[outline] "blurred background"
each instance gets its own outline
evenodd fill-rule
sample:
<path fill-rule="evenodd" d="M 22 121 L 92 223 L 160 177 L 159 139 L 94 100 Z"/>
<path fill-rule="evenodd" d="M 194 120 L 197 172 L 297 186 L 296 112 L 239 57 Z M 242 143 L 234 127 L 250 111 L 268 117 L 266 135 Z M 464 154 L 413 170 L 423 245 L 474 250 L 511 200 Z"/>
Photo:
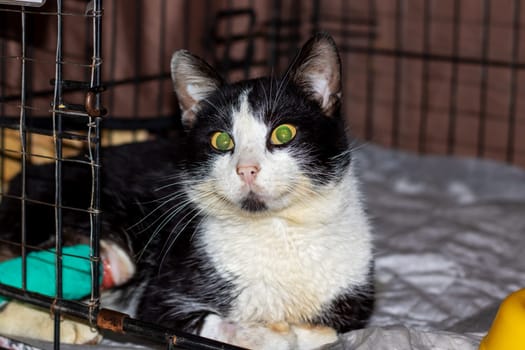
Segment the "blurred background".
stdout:
<path fill-rule="evenodd" d="M 186 48 L 208 60 L 230 81 L 270 74 L 280 75 L 302 44 L 315 32 L 325 31 L 331 34 L 339 46 L 344 64 L 344 113 L 353 134 L 362 140 L 409 151 L 489 158 L 525 166 L 525 109 L 524 88 L 525 48 L 521 23 L 525 12 L 519 0 L 434 0 L 304 1 L 294 0 L 264 1 L 104 0 L 102 4 L 102 24 L 100 32 L 102 85 L 107 89 L 101 95 L 101 103 L 107 111 L 102 123 L 103 143 L 117 143 L 142 139 L 179 127 L 177 105 L 170 83 L 169 60 L 175 49 Z M 54 92 L 55 58 L 57 43 L 57 2 L 48 0 L 43 7 L 26 7 L 25 24 L 25 117 L 28 122 L 28 141 L 32 161 L 44 160 L 50 127 L 50 107 Z M 17 149 L 21 99 L 21 25 L 20 7 L 0 5 L 0 148 Z M 89 0 L 64 0 L 62 6 L 63 80 L 81 82 L 90 80 L 94 35 Z M 63 103 L 82 108 L 85 92 L 81 85 L 63 87 Z M 3 152 L 0 167 L 5 174 L 18 171 L 5 163 L 17 158 L 17 152 Z M 70 117 L 65 127 L 78 133 L 85 129 L 85 122 Z M 69 140 L 64 145 L 66 154 L 83 146 Z"/>

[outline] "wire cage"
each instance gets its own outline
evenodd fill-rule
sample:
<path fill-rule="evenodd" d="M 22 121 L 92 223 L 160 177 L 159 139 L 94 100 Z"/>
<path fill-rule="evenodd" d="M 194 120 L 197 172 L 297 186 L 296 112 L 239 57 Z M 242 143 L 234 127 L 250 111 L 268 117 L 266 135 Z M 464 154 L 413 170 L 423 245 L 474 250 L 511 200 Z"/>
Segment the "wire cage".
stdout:
<path fill-rule="evenodd" d="M 2 203 L 11 201 L 20 206 L 20 240 L 12 241 L 2 240 L 1 245 L 16 245 L 22 257 L 21 290 L 6 289 L 2 295 L 19 299 L 50 309 L 54 318 L 55 342 L 60 345 L 60 330 L 62 290 L 62 217 L 76 211 L 91 227 L 90 257 L 93 288 L 87 302 L 86 315 L 90 315 L 99 298 L 99 217 L 100 213 L 98 195 L 99 188 L 100 118 L 104 113 L 100 99 L 101 85 L 101 1 L 95 1 L 84 13 L 64 9 L 61 1 L 57 1 L 54 8 L 47 10 L 36 7 L 12 6 L 2 7 L 2 18 L 0 106 L 1 124 L 0 139 L 2 154 L 0 161 Z M 27 210 L 30 206 L 38 210 L 48 210 L 55 223 L 56 279 L 56 294 L 54 300 L 27 291 L 27 256 L 31 246 L 32 237 L 28 236 L 27 228 L 31 221 Z M 93 175 L 90 183 L 83 184 L 93 188 L 89 201 L 78 207 L 71 207 L 62 202 L 62 170 L 69 166 L 88 167 Z M 27 193 L 28 183 L 33 180 L 27 175 L 28 164 L 49 162 L 54 164 L 54 172 L 48 177 L 54 187 L 54 199 L 49 201 L 37 201 Z M 83 55 L 71 55 L 66 50 L 68 40 L 64 35 L 64 25 L 83 22 L 92 29 L 93 36 L 86 36 L 84 49 L 90 53 L 85 60 Z M 7 193 L 6 181 L 15 172 L 20 172 L 21 183 L 19 193 Z M 81 149 L 86 151 L 85 160 L 70 160 L 65 158 Z M 55 44 L 52 49 L 40 45 L 42 37 L 53 36 Z M 82 312 L 81 304 L 73 304 L 68 308 Z M 45 24 L 47 20 L 54 21 L 55 25 L 44 25 L 41 32 L 38 23 Z M 32 1 L 21 5 L 41 5 L 45 2 Z"/>
<path fill-rule="evenodd" d="M 55 346 L 60 344 L 59 315 L 72 315 L 94 325 L 101 319 L 114 325 L 112 329 L 149 336 L 161 342 L 188 348 L 220 346 L 199 338 L 147 324 L 100 309 L 99 276 L 99 256 L 100 216 L 104 214 L 99 202 L 100 181 L 99 177 L 102 146 L 161 137 L 179 128 L 178 105 L 171 93 L 169 59 L 175 49 L 186 48 L 208 60 L 231 81 L 269 74 L 280 75 L 302 43 L 313 33 L 324 30 L 334 37 L 342 55 L 345 93 L 343 109 L 353 134 L 365 141 L 421 153 L 484 157 L 525 166 L 525 135 L 524 63 L 525 47 L 521 42 L 524 11 L 519 0 L 492 1 L 428 0 L 311 1 L 285 0 L 258 2 L 251 0 L 147 0 L 126 1 L 120 0 L 47 0 L 39 7 L 32 7 L 37 1 L 0 1 L 0 19 L 0 193 L 2 201 L 12 201 L 21 206 L 22 231 L 31 220 L 24 209 L 28 204 L 51 208 L 56 230 L 57 295 L 51 298 L 28 292 L 24 283 L 21 290 L 0 284 L 0 294 L 52 309 L 56 317 Z M 92 293 L 84 303 L 64 300 L 61 295 L 61 219 L 72 212 L 80 213 L 91 231 Z M 93 190 L 88 201 L 74 207 L 62 202 L 62 170 L 70 166 L 90 168 L 92 182 L 84 184 Z M 55 197 L 48 202 L 36 202 L 25 193 L 27 166 L 41 163 L 52 163 Z M 19 195 L 8 195 L 8 181 L 17 173 L 21 173 L 22 187 Z M 23 258 L 30 247 L 23 231 L 21 241 L 0 243 L 17 245 Z M 83 161 L 68 158 L 79 153 L 87 155 Z"/>

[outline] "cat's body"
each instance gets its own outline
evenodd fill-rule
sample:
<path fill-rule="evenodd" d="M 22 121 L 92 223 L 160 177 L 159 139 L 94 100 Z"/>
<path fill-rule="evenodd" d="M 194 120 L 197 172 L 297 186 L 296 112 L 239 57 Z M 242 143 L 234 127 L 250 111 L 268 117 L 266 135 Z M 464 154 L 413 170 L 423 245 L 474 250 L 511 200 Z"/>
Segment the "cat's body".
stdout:
<path fill-rule="evenodd" d="M 124 287 L 136 294 L 135 315 L 140 318 L 245 346 L 271 349 L 310 348 L 335 340 L 328 328 L 341 332 L 364 326 L 373 305 L 373 262 L 370 229 L 360 201 L 343 121 L 339 115 L 340 93 L 340 63 L 332 39 L 319 34 L 307 43 L 282 80 L 264 78 L 228 85 L 204 62 L 183 50 L 175 54 L 172 61 L 172 74 L 187 134 L 176 139 L 160 140 L 105 150 L 102 170 L 102 239 L 117 243 L 132 258 L 136 273 Z M 74 206 L 89 197 L 91 173 L 64 169 L 64 203 Z M 3 202 L 0 217 L 3 237 L 14 239 L 19 231 L 17 207 Z M 38 224 L 27 229 L 35 232 L 54 231 L 53 212 L 29 205 L 27 214 L 38 218 Z M 88 236 L 89 227 L 78 227 L 79 214 L 64 215 L 64 230 L 68 236 Z M 29 176 L 52 178 L 52 167 L 29 168 Z M 42 191 L 28 188 L 29 197 L 53 196 L 52 188 Z M 16 181 L 11 185 L 11 192 L 19 194 Z M 43 245 L 43 237 L 30 243 Z"/>

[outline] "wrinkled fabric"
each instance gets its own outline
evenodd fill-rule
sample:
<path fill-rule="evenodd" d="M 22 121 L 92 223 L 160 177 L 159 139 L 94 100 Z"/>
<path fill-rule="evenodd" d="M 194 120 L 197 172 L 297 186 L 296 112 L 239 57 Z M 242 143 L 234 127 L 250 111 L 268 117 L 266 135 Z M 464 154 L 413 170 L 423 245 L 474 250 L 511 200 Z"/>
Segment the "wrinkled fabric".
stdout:
<path fill-rule="evenodd" d="M 376 258 L 376 281 L 377 293 L 376 308 L 368 328 L 342 336 L 340 343 L 330 349 L 477 349 L 481 336 L 486 333 L 502 299 L 512 292 L 525 286 L 525 176 L 523 169 L 488 161 L 430 156 L 423 157 L 367 145 L 356 152 L 356 162 L 369 212 L 375 230 Z"/>
<path fill-rule="evenodd" d="M 446 350 L 478 350 L 479 336 L 475 335 L 463 335 L 455 333 L 438 331 L 426 331 L 400 326 L 395 327 L 370 327 L 362 330 L 354 331 L 340 337 L 338 343 L 324 348 L 334 350 L 344 350 L 348 349 L 357 350 L 396 350 L 419 349 Z"/>

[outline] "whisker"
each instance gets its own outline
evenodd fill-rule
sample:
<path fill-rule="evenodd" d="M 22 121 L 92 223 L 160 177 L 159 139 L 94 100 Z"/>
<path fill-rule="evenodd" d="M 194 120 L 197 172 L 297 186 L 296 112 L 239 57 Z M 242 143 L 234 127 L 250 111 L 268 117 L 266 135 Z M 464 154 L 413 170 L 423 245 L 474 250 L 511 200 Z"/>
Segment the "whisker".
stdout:
<path fill-rule="evenodd" d="M 137 261 L 141 259 L 146 250 L 153 241 L 167 224 L 175 216 L 183 210 L 190 202 L 180 206 L 172 212 L 168 212 L 170 211 L 164 213 L 146 228 L 139 233 L 142 233 L 150 229 L 155 223 L 162 219 L 162 221 L 159 225 L 151 235 L 146 243 L 137 256 Z"/>
<path fill-rule="evenodd" d="M 203 209 L 194 209 L 181 218 L 175 227 L 172 229 L 168 238 L 168 244 L 163 246 L 163 248 L 161 251 L 161 259 L 159 265 L 159 271 L 160 271 L 168 253 L 171 249 L 175 243 L 177 239 L 184 231 L 196 217 L 200 215 Z M 180 223 L 190 215 L 194 212 L 196 212 L 184 225 L 181 229 L 180 228 L 173 239 L 172 237 Z"/>
<path fill-rule="evenodd" d="M 140 220 L 126 229 L 127 230 L 131 230 L 141 224 L 146 220 L 152 215 L 163 207 L 167 204 L 171 202 L 184 196 L 186 194 L 182 191 L 177 194 L 173 195 L 173 194 L 168 195 L 162 198 L 169 198 L 160 204 L 146 215 Z M 162 200 L 160 199 L 154 201 L 148 202 L 150 203 L 154 203 L 155 201 Z M 138 232 L 141 233 L 147 229 L 147 228 L 140 231 Z"/>

